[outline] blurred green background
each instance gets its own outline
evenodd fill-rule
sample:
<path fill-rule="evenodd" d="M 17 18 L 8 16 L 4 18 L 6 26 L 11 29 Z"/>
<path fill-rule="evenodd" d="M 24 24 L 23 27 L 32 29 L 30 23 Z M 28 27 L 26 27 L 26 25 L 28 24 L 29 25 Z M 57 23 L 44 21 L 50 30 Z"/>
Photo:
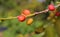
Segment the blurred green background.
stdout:
<path fill-rule="evenodd" d="M 42 26 L 49 25 L 43 32 L 38 34 L 34 34 L 31 36 L 28 37 L 60 37 L 60 19 L 58 16 L 56 23 L 55 22 L 53 26 L 52 25 L 53 23 L 51 21 L 47 21 L 46 18 L 48 15 L 48 13 L 44 14 L 40 14 L 32 17 L 30 17 L 34 19 L 34 21 L 29 27 L 26 23 L 26 21 L 28 18 L 23 22 L 19 22 L 17 19 L 13 19 L 9 20 L 11 19 L 5 20 L 0 20 L 0 26 L 3 26 L 9 28 L 7 30 L 3 31 L 4 36 L 2 37 L 23 37 L 18 35 L 21 35 L 19 34 L 25 35 L 26 34 L 30 34 L 34 32 L 36 28 L 40 27 L 38 28 L 42 27 L 43 28 Z M 59 2 L 60 0 L 5 0 L 0 0 L 0 18 L 6 18 L 11 17 L 15 17 L 21 14 L 22 12 L 22 10 L 27 9 L 28 9 L 32 12 L 30 13 L 39 12 L 46 9 L 47 7 L 51 2 L 52 1 L 53 1 L 53 2 L 55 5 L 57 1 Z M 60 9 L 59 8 L 59 10 L 60 10 Z M 25 37 L 25 36 L 24 35 L 24 37 Z M 26 37 L 27 37 L 27 36 L 26 35 Z"/>

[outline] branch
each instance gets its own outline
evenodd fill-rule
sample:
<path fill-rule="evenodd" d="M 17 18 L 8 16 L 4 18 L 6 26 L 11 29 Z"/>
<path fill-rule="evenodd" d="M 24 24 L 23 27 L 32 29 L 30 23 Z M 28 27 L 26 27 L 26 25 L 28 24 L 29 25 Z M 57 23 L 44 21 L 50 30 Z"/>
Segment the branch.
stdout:
<path fill-rule="evenodd" d="M 36 12 L 25 17 L 30 17 L 36 15 L 44 13 L 46 13 L 50 10 L 49 9 L 45 9 L 47 10 L 44 10 L 40 12 Z M 16 19 L 17 17 L 18 16 L 14 17 L 10 17 L 4 18 L 0 18 L 0 20 L 4 20 L 11 19 Z M 56 7 L 55 5 L 56 8 L 60 6 L 60 5 L 59 3 Z"/>

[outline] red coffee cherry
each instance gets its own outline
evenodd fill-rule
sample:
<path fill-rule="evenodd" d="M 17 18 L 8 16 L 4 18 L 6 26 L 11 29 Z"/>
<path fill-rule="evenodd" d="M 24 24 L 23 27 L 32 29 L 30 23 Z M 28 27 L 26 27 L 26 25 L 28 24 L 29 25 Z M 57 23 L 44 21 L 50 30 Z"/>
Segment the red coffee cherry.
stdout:
<path fill-rule="evenodd" d="M 23 10 L 23 14 L 25 15 L 29 15 L 30 14 L 30 10 L 26 9 L 27 10 Z"/>
<path fill-rule="evenodd" d="M 51 3 L 48 7 L 48 8 L 50 11 L 54 11 L 55 9 L 54 5 L 52 4 Z"/>
<path fill-rule="evenodd" d="M 55 16 L 56 14 L 56 16 L 60 16 L 60 12 L 56 12 Z"/>
<path fill-rule="evenodd" d="M 27 18 L 25 16 L 21 15 L 17 17 L 20 22 L 22 22 Z"/>

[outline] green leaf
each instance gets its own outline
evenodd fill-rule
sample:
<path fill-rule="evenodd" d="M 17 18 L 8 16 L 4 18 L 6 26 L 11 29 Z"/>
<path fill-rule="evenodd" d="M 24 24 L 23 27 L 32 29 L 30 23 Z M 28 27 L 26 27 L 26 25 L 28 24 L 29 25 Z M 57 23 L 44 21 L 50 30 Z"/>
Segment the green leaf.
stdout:
<path fill-rule="evenodd" d="M 35 21 L 33 25 L 35 28 L 39 27 L 43 25 L 43 22 L 41 21 Z"/>

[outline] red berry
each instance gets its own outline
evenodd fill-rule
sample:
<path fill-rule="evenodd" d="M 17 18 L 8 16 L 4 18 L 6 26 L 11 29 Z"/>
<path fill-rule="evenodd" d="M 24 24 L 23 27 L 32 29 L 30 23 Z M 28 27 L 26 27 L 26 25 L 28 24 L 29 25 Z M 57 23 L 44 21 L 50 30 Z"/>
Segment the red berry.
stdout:
<path fill-rule="evenodd" d="M 60 12 L 56 12 L 55 16 L 56 14 L 56 16 L 60 16 Z"/>
<path fill-rule="evenodd" d="M 54 5 L 52 4 L 51 3 L 48 7 L 48 8 L 50 11 L 54 11 L 55 9 Z"/>
<path fill-rule="evenodd" d="M 20 22 L 22 22 L 27 18 L 25 16 L 21 15 L 17 17 Z"/>
<path fill-rule="evenodd" d="M 23 10 L 23 14 L 25 15 L 29 15 L 30 14 L 30 10 L 26 9 L 27 10 Z"/>

